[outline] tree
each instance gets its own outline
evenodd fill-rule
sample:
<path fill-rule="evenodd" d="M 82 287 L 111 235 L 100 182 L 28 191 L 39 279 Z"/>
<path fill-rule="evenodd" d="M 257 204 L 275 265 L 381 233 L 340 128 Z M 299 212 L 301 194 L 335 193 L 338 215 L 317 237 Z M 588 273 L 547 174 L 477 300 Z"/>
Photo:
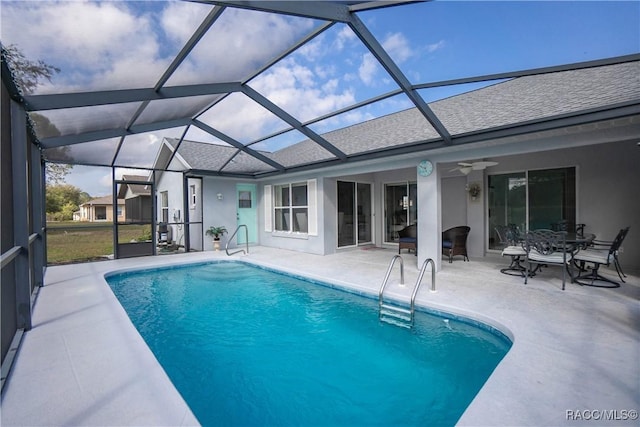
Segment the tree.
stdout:
<path fill-rule="evenodd" d="M 32 94 L 35 90 L 43 78 L 45 78 L 50 81 L 54 74 L 60 72 L 60 68 L 47 64 L 43 60 L 32 61 L 27 59 L 17 46 L 12 44 L 4 48 L 4 55 L 7 61 L 11 66 L 14 80 L 22 94 Z"/>
<path fill-rule="evenodd" d="M 60 185 L 65 182 L 65 178 L 68 173 L 72 169 L 73 165 L 67 164 L 59 164 L 57 163 L 45 162 L 46 168 L 45 174 L 47 182 L 54 185 Z"/>
<path fill-rule="evenodd" d="M 46 190 L 46 210 L 47 214 L 56 214 L 56 219 L 65 220 L 71 220 L 73 213 L 78 210 L 80 205 L 90 200 L 92 198 L 87 193 L 72 185 L 68 184 L 62 184 L 60 185 L 47 185 Z"/>
<path fill-rule="evenodd" d="M 50 81 L 55 73 L 60 72 L 60 69 L 41 60 L 33 61 L 26 58 L 16 45 L 10 45 L 3 48 L 3 54 L 12 70 L 13 77 L 19 91 L 23 94 L 32 94 L 43 79 Z M 61 135 L 59 131 L 54 124 L 52 124 L 48 118 L 40 114 L 34 113 L 30 113 L 29 118 L 32 127 L 37 135 L 45 135 L 48 137 Z M 59 164 L 46 162 L 46 176 L 48 181 L 54 184 L 60 184 L 64 182 L 65 177 L 74 166 L 70 164 Z M 57 150 L 64 156 L 69 151 L 68 147 L 59 147 Z"/>

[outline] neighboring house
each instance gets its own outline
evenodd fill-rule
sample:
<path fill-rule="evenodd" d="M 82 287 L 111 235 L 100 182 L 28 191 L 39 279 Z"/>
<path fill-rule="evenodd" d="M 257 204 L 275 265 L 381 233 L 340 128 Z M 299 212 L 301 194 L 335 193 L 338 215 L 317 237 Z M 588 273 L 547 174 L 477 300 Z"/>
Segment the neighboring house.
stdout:
<path fill-rule="evenodd" d="M 441 231 L 460 224 L 472 227 L 467 246 L 471 258 L 499 252 L 494 229 L 498 224 L 517 223 L 523 230 L 549 226 L 560 220 L 586 224 L 586 230 L 611 241 L 621 227 L 632 226 L 621 256 L 623 265 L 640 270 L 640 202 L 636 192 L 640 177 L 640 110 L 640 61 L 521 77 L 429 104 L 454 138 L 453 143 L 439 142 L 435 148 L 428 141 L 439 141 L 440 136 L 419 112 L 414 108 L 323 134 L 323 138 L 350 157 L 348 162 L 334 162 L 332 156 L 314 141 L 307 140 L 272 153 L 242 150 L 234 147 L 183 140 L 165 139 L 155 167 L 163 168 L 177 146 L 177 152 L 162 179 L 172 173 L 177 177 L 202 176 L 202 226 L 225 225 L 231 233 L 240 224 L 248 225 L 251 243 L 317 254 L 327 254 L 364 245 L 397 247 L 397 231 L 407 224 L 418 222 L 418 263 L 433 257 L 441 267 Z M 498 164 L 485 168 L 459 168 L 457 163 L 490 160 Z M 427 159 L 433 166 L 432 174 L 418 175 L 417 165 Z M 470 197 L 466 190 L 472 182 L 481 186 L 480 197 Z M 286 167 L 296 167 L 286 173 L 277 173 L 271 161 Z M 246 170 L 247 179 L 223 175 Z M 174 186 L 181 204 L 184 187 Z M 205 238 L 204 249 L 211 249 L 211 243 Z"/>
<path fill-rule="evenodd" d="M 117 193 L 119 199 L 124 199 L 126 210 L 126 222 L 151 222 L 153 217 L 151 186 L 147 176 L 133 175 L 123 175 L 118 187 Z"/>
<path fill-rule="evenodd" d="M 100 221 L 111 222 L 113 221 L 113 200 L 112 196 L 104 196 L 102 197 L 98 197 L 80 205 L 80 210 L 74 213 L 74 221 L 81 221 L 96 222 Z M 117 221 L 124 221 L 125 217 L 125 201 L 119 198 L 117 204 Z"/>

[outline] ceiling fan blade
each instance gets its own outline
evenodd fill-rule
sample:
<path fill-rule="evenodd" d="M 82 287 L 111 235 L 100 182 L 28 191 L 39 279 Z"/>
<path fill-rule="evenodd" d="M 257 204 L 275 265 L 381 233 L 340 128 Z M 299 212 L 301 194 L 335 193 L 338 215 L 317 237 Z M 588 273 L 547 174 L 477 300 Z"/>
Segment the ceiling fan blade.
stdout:
<path fill-rule="evenodd" d="M 480 161 L 478 162 L 474 162 L 473 165 L 473 170 L 482 170 L 486 168 L 487 167 L 494 166 L 498 164 L 498 162 L 488 161 Z"/>
<path fill-rule="evenodd" d="M 474 168 L 471 166 L 464 166 L 466 167 L 461 167 L 460 170 L 464 175 L 468 175 L 471 171 Z"/>

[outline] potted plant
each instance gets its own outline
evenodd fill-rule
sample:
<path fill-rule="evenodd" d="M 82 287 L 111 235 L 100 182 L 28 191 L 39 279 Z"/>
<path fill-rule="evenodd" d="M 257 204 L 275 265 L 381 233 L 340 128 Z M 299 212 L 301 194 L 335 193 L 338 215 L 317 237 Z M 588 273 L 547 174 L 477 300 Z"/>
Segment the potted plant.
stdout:
<path fill-rule="evenodd" d="M 467 190 L 472 199 L 472 200 L 476 200 L 476 198 L 480 195 L 481 191 L 481 187 L 479 183 L 478 182 L 474 182 L 470 184 L 469 184 L 467 188 Z"/>
<path fill-rule="evenodd" d="M 206 235 L 214 237 L 213 238 L 214 250 L 219 251 L 220 249 L 220 237 L 226 233 L 227 229 L 223 226 L 210 226 L 206 231 Z"/>

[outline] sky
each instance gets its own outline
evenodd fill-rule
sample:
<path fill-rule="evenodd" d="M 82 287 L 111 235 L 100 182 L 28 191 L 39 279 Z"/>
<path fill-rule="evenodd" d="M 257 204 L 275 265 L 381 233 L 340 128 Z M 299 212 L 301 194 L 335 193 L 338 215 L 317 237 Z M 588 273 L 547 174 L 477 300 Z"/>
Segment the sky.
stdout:
<path fill-rule="evenodd" d="M 359 13 L 359 17 L 413 84 L 607 58 L 640 52 L 640 1 L 611 2 L 581 1 L 557 2 L 543 1 L 465 2 L 435 1 Z M 4 45 L 16 44 L 28 58 L 41 60 L 62 69 L 50 82 L 42 82 L 37 94 L 152 87 L 211 9 L 210 5 L 177 1 L 1 1 L 0 6 L 0 34 Z M 398 88 L 396 84 L 346 25 L 335 25 L 248 83 L 252 87 L 303 122 Z M 228 8 L 167 82 L 166 86 L 233 81 L 249 76 L 260 65 L 320 25 L 319 21 Z M 242 95 L 231 96 L 198 118 L 244 144 L 285 128 L 284 122 Z M 78 115 L 93 114 L 93 123 L 103 130 L 126 123 L 136 105 L 103 107 L 93 113 L 83 110 L 44 112 L 64 134 L 87 131 Z M 403 94 L 313 125 L 315 131 L 321 133 L 412 107 Z M 118 159 L 144 167 L 150 166 L 163 136 L 180 137 L 184 128 L 139 135 L 124 144 Z M 75 166 L 66 181 L 97 197 L 110 192 L 110 170 Z M 210 99 L 178 100 L 150 106 L 141 119 L 148 122 L 160 117 L 172 118 L 188 111 L 195 112 Z M 72 147 L 72 154 L 109 158 L 115 154 L 115 144 Z M 300 141 L 300 134 L 257 144 L 253 148 L 271 150 Z M 428 102 L 460 92 L 461 88 L 450 87 L 419 92 Z M 191 128 L 186 137 L 193 140 L 221 143 L 207 133 Z"/>

